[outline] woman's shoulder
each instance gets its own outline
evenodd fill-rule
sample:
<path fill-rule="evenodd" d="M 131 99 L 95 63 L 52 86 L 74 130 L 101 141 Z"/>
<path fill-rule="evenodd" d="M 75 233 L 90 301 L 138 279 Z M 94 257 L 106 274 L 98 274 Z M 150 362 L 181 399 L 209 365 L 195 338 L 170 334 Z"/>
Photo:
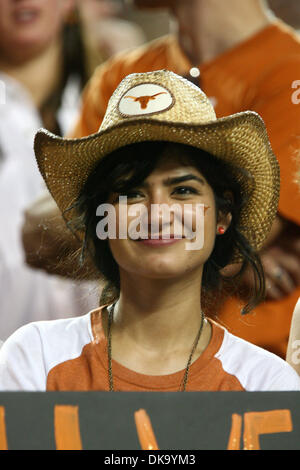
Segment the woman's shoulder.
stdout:
<path fill-rule="evenodd" d="M 90 312 L 84 315 L 72 318 L 44 321 L 32 322 L 21 327 L 17 330 L 5 341 L 0 350 L 0 390 L 44 390 L 48 373 L 55 365 L 78 356 L 85 345 L 93 341 L 93 336 L 91 326 L 91 316 L 93 312 Z"/>
<path fill-rule="evenodd" d="M 228 373 L 236 376 L 246 391 L 279 391 L 300 390 L 300 377 L 288 363 L 278 356 L 262 348 L 232 334 L 224 328 L 224 333 L 223 342 L 215 357 L 221 361 L 223 369 Z M 216 328 L 221 327 L 216 325 Z"/>
<path fill-rule="evenodd" d="M 60 339 L 71 334 L 79 333 L 83 335 L 86 335 L 89 329 L 90 319 L 93 311 L 85 314 L 74 317 L 63 318 L 59 319 L 51 320 L 34 321 L 24 325 L 19 328 L 5 341 L 3 346 L 9 344 L 20 343 L 25 342 L 39 338 L 40 341 L 51 339 L 54 339 L 57 334 L 60 334 Z"/>

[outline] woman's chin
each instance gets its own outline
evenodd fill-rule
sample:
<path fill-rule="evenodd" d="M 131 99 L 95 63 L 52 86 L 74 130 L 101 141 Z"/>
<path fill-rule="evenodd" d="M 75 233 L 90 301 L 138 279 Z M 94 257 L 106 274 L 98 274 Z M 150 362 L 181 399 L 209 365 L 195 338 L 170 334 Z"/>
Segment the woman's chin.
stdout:
<path fill-rule="evenodd" d="M 138 272 L 140 276 L 150 279 L 176 279 L 176 278 L 180 279 L 183 275 L 187 273 L 187 267 L 182 265 L 181 263 L 174 263 L 174 258 L 171 260 L 160 260 L 156 263 L 145 262 L 142 266 L 140 265 L 138 269 L 134 272 Z"/>

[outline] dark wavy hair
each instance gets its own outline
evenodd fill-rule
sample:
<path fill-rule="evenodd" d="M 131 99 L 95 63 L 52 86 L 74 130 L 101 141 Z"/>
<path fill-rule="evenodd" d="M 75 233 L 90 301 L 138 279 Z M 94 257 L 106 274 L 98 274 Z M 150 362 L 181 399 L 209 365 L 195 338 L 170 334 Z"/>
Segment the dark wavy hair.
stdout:
<path fill-rule="evenodd" d="M 161 141 L 136 143 L 120 148 L 100 160 L 93 172 L 89 176 L 73 208 L 77 210 L 78 218 L 72 221 L 70 227 L 73 231 L 79 229 L 84 231 L 85 235 L 81 253 L 82 263 L 88 250 L 100 276 L 104 277 L 106 285 L 101 298 L 101 303 L 114 300 L 119 297 L 120 285 L 119 268 L 111 253 L 108 240 L 100 240 L 96 233 L 96 226 L 100 219 L 96 215 L 96 210 L 99 205 L 108 201 L 109 196 L 112 192 L 123 193 L 141 184 L 153 171 L 163 156 L 171 156 L 177 159 L 185 165 L 193 165 L 204 176 L 214 193 L 217 215 L 219 211 L 224 214 L 231 213 L 232 220 L 224 235 L 216 237 L 213 250 L 209 258 L 204 265 L 202 280 L 202 297 L 205 308 L 215 310 L 217 298 L 222 299 L 226 295 L 237 293 L 239 282 L 246 268 L 250 267 L 253 274 L 253 288 L 241 313 L 247 313 L 263 300 L 265 291 L 265 283 L 263 269 L 258 253 L 251 247 L 248 241 L 239 229 L 239 222 L 241 210 L 246 201 L 241 190 L 240 180 L 250 175 L 245 175 L 244 171 L 227 163 L 204 151 L 188 145 Z M 239 253 L 243 260 L 237 273 L 233 276 L 225 276 L 221 270 L 231 263 L 235 252 Z"/>

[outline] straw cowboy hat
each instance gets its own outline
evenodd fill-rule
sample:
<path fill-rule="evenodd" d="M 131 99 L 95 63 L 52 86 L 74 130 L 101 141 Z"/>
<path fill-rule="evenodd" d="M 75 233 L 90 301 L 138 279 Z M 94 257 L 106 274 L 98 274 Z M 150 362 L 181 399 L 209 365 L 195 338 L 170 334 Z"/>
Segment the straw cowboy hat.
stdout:
<path fill-rule="evenodd" d="M 129 75 L 123 80 L 110 98 L 105 116 L 98 132 L 87 137 L 76 139 L 66 139 L 52 134 L 44 129 L 40 129 L 36 134 L 34 147 L 38 166 L 49 190 L 67 222 L 74 216 L 74 210 L 65 211 L 76 201 L 87 179 L 101 158 L 117 149 L 126 145 L 146 141 L 167 141 L 186 144 L 202 149 L 231 164 L 239 169 L 236 174 L 246 200 L 241 212 L 239 227 L 254 249 L 260 250 L 269 232 L 277 211 L 280 184 L 279 167 L 277 160 L 272 151 L 264 123 L 257 113 L 248 111 L 217 119 L 212 104 L 199 87 L 170 71 L 160 70 L 147 73 L 137 73 Z M 235 255 L 233 261 L 239 261 L 239 256 Z"/>

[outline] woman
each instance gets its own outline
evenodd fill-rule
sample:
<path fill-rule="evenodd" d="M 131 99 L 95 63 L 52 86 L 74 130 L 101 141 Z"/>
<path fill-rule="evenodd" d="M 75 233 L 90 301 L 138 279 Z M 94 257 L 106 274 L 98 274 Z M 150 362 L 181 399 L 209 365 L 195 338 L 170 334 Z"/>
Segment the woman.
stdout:
<path fill-rule="evenodd" d="M 257 286 L 244 312 L 261 300 L 264 289 L 263 275 L 257 253 L 269 232 L 277 209 L 279 186 L 278 164 L 271 150 L 263 123 L 256 113 L 247 112 L 217 120 L 212 105 L 200 89 L 172 72 L 157 71 L 126 76 L 112 96 L 103 122 L 98 133 L 83 139 L 62 139 L 41 129 L 36 137 L 35 150 L 39 167 L 47 185 L 70 227 L 83 241 L 82 258 L 89 251 L 97 268 L 109 283 L 105 292 L 107 304 L 80 318 L 34 323 L 21 328 L 2 346 L 0 360 L 0 390 L 133 390 L 137 391 L 300 390 L 300 379 L 293 369 L 280 358 L 232 335 L 223 328 L 205 317 L 205 311 L 220 294 L 223 283 L 219 273 L 221 268 L 237 260 L 252 267 Z M 163 207 L 169 209 L 169 219 L 164 216 Z"/>

